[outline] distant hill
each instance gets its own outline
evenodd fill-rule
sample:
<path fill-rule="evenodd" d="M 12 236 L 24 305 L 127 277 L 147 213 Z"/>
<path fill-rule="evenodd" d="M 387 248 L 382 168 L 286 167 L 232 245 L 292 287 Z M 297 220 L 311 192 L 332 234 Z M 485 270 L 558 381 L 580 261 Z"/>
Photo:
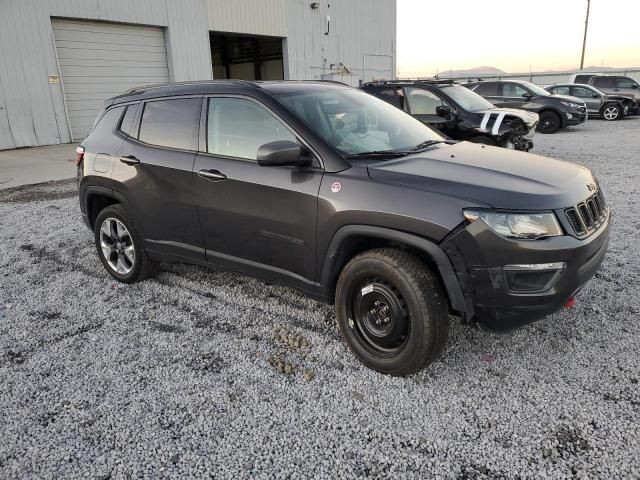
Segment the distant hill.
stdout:
<path fill-rule="evenodd" d="M 450 70 L 437 73 L 439 77 L 448 78 L 463 77 L 467 77 L 487 75 L 503 75 L 507 73 L 495 67 L 487 66 L 481 66 L 475 68 L 456 70 Z"/>

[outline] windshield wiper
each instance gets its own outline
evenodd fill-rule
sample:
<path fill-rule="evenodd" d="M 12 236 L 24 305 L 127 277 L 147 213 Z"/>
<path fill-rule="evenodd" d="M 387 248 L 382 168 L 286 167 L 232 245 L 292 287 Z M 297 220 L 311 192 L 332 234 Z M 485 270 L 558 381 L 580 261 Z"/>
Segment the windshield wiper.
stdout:
<path fill-rule="evenodd" d="M 379 157 L 396 158 L 407 155 L 409 152 L 394 150 L 380 150 L 376 151 L 362 152 L 349 155 L 344 158 L 348 159 L 352 159 L 372 157 Z"/>
<path fill-rule="evenodd" d="M 411 152 L 415 152 L 429 147 L 436 144 L 442 143 L 446 143 L 446 141 L 444 140 L 427 140 L 417 145 L 410 150 Z"/>

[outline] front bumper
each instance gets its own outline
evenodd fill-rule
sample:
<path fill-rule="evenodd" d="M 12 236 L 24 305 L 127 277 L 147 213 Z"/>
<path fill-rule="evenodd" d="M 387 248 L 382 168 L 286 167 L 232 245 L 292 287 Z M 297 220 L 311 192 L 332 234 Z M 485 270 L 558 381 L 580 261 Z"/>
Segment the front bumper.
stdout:
<path fill-rule="evenodd" d="M 565 126 L 573 126 L 578 125 L 585 122 L 587 118 L 587 111 L 585 107 L 584 111 L 572 110 L 569 112 L 565 112 L 564 114 Z"/>
<path fill-rule="evenodd" d="M 475 314 L 475 320 L 493 330 L 501 331 L 514 329 L 537 320 L 558 310 L 588 282 L 597 271 L 606 253 L 609 237 L 609 215 L 599 228 L 587 238 L 581 240 L 569 235 L 531 241 L 506 239 L 498 235 L 482 221 L 476 221 L 460 231 L 442 245 L 453 264 L 467 300 Z M 542 264 L 563 263 L 565 267 L 554 275 L 546 277 L 547 282 L 542 289 L 523 289 L 513 283 L 512 272 L 504 269 L 505 265 Z"/>

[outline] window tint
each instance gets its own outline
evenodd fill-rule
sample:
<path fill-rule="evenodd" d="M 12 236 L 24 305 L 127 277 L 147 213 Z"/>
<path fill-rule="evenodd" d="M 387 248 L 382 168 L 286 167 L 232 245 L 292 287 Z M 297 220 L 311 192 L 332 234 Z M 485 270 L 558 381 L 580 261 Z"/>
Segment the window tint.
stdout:
<path fill-rule="evenodd" d="M 258 148 L 267 143 L 282 140 L 297 141 L 295 135 L 278 119 L 274 115 L 258 104 L 250 100 L 235 98 L 211 98 L 209 102 L 207 124 L 207 148 L 209 153 L 226 156 L 255 160 Z"/>
<path fill-rule="evenodd" d="M 577 75 L 575 78 L 575 79 L 574 83 L 581 83 L 585 84 L 589 82 L 590 78 L 592 78 L 593 75 Z"/>
<path fill-rule="evenodd" d="M 490 82 L 486 83 L 482 83 L 477 86 L 473 91 L 483 96 L 499 96 L 498 84 L 494 82 Z"/>
<path fill-rule="evenodd" d="M 596 92 L 593 91 L 583 87 L 573 87 L 573 96 L 575 96 L 581 98 L 593 98 L 593 96 Z"/>
<path fill-rule="evenodd" d="M 634 88 L 634 86 L 638 84 L 633 80 L 628 78 L 622 77 L 618 77 L 616 80 L 616 84 L 617 88 Z"/>
<path fill-rule="evenodd" d="M 400 101 L 400 97 L 397 96 L 397 89 L 393 88 L 380 88 L 375 90 L 375 95 L 381 99 L 397 107 L 402 108 Z"/>
<path fill-rule="evenodd" d="M 198 124 L 201 99 L 197 98 L 190 98 L 186 99 L 175 99 L 145 102 L 140 129 L 139 140 L 150 144 L 180 149 L 195 150 L 196 129 Z"/>
<path fill-rule="evenodd" d="M 125 134 L 130 136 L 133 123 L 133 121 L 139 104 L 134 104 L 126 106 L 126 110 L 121 123 L 119 130 Z"/>
<path fill-rule="evenodd" d="M 503 92 L 502 96 L 507 97 L 522 97 L 526 94 L 529 94 L 529 92 L 518 84 L 510 83 L 503 83 Z"/>
<path fill-rule="evenodd" d="M 125 107 L 122 106 L 109 109 L 104 114 L 97 122 L 94 126 L 91 132 L 91 135 L 99 134 L 104 133 L 108 133 L 112 132 L 115 128 Z"/>
<path fill-rule="evenodd" d="M 570 88 L 566 86 L 563 86 L 559 87 L 553 87 L 552 92 L 554 94 L 566 95 L 570 95 Z"/>
<path fill-rule="evenodd" d="M 443 105 L 443 101 L 436 95 L 429 91 L 418 88 L 410 87 L 406 89 L 407 100 L 412 114 L 433 115 L 437 115 L 436 108 Z"/>
<path fill-rule="evenodd" d="M 614 88 L 616 83 L 614 77 L 610 77 L 602 76 L 600 77 L 596 77 L 593 81 L 593 85 L 599 88 Z"/>

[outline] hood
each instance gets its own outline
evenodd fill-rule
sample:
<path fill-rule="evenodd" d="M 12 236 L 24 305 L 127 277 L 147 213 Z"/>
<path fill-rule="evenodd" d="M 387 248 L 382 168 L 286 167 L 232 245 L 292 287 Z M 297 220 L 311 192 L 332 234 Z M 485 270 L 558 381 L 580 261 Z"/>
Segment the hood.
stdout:
<path fill-rule="evenodd" d="M 368 166 L 369 175 L 374 180 L 480 202 L 499 209 L 523 210 L 548 210 L 568 207 L 576 204 L 592 195 L 588 185 L 597 184 L 589 169 L 567 162 L 527 153 L 466 142 L 439 146 L 420 153 L 392 160 L 381 161 Z"/>
<path fill-rule="evenodd" d="M 496 114 L 497 115 L 504 114 L 522 119 L 529 128 L 534 127 L 537 123 L 539 119 L 539 115 L 537 113 L 529 112 L 524 110 L 508 108 L 496 107 L 490 109 L 474 111 L 476 113 L 486 115 Z"/>
<path fill-rule="evenodd" d="M 576 97 L 565 95 L 554 94 L 550 96 L 552 98 L 556 98 L 562 101 L 567 101 L 579 104 L 581 105 L 585 103 L 582 99 Z"/>

